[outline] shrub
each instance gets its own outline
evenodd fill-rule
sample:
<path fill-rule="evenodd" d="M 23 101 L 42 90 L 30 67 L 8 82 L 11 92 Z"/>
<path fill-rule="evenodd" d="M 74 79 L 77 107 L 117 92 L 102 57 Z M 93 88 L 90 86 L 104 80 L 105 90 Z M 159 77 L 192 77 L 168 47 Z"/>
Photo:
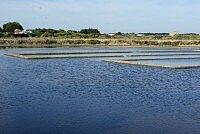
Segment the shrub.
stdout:
<path fill-rule="evenodd" d="M 101 44 L 101 41 L 97 40 L 87 40 L 87 44 L 95 45 L 96 44 Z"/>
<path fill-rule="evenodd" d="M 57 44 L 57 40 L 47 39 L 45 40 L 45 44 Z"/>

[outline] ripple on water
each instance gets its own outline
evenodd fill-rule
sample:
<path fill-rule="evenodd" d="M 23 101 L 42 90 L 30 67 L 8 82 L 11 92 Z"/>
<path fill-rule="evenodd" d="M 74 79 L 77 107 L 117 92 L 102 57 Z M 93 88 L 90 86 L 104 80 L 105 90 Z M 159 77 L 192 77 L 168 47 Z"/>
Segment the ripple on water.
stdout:
<path fill-rule="evenodd" d="M 140 67 L 132 65 L 122 65 L 106 63 L 98 60 L 82 59 L 72 59 L 26 60 L 0 57 L 0 89 L 0 133 L 10 134 L 15 133 L 35 133 L 39 134 L 50 133 L 73 133 L 82 134 L 95 133 L 99 134 L 106 133 L 110 134 L 115 133 L 153 133 L 174 133 L 178 134 L 191 133 L 198 134 L 200 126 L 200 73 L 199 69 L 182 69 L 178 70 L 168 69 L 163 69 L 148 67 Z"/>

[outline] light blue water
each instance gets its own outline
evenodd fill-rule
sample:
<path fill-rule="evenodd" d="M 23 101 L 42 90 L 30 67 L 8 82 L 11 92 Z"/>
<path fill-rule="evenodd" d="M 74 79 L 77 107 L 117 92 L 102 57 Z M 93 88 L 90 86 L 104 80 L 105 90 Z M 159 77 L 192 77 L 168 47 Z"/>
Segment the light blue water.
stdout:
<path fill-rule="evenodd" d="M 149 67 L 142 67 L 130 65 L 113 64 L 93 59 L 59 59 L 37 60 L 29 60 L 6 57 L 2 54 L 12 51 L 23 51 L 23 49 L 17 50 L 1 51 L 0 60 L 0 134 L 77 134 L 136 134 L 192 134 L 200 134 L 200 69 L 182 69 L 178 70 L 168 69 L 164 69 Z"/>
<path fill-rule="evenodd" d="M 134 63 L 140 64 L 147 65 L 149 64 L 153 66 L 153 65 L 158 66 L 163 66 L 178 67 L 183 67 L 181 68 L 188 67 L 192 68 L 196 67 L 200 68 L 200 58 L 194 57 L 194 59 L 168 59 L 154 60 L 150 60 L 138 61 L 134 61 Z M 196 58 L 198 59 L 195 59 Z"/>

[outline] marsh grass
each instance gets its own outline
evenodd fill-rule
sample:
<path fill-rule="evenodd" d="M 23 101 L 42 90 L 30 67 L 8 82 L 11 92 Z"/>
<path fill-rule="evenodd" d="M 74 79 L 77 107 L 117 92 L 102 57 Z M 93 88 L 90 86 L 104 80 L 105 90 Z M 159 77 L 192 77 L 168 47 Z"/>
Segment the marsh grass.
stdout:
<path fill-rule="evenodd" d="M 20 47 L 25 48 L 47 48 L 62 47 L 91 46 L 137 46 L 199 46 L 200 44 L 200 40 L 187 40 L 167 39 L 160 39 L 142 38 L 138 38 L 134 37 L 136 38 L 129 38 L 109 39 L 73 39 L 53 38 L 0 38 L 0 47 L 4 46 L 5 47 L 18 48 Z"/>

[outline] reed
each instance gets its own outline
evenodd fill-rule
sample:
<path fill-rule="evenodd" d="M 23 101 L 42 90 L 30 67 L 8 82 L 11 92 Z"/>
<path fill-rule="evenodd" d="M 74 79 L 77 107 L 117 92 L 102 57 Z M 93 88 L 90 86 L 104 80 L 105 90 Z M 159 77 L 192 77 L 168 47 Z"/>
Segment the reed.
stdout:
<path fill-rule="evenodd" d="M 145 38 L 147 39 L 133 38 L 129 38 L 109 39 L 94 39 L 96 38 L 90 39 L 73 39 L 53 38 L 0 38 L 0 48 L 4 47 L 19 48 L 30 48 L 34 47 L 38 48 L 42 48 L 60 47 L 67 47 L 86 46 L 97 46 L 123 46 L 200 46 L 200 40 L 185 40 L 165 39 L 151 39 Z"/>

